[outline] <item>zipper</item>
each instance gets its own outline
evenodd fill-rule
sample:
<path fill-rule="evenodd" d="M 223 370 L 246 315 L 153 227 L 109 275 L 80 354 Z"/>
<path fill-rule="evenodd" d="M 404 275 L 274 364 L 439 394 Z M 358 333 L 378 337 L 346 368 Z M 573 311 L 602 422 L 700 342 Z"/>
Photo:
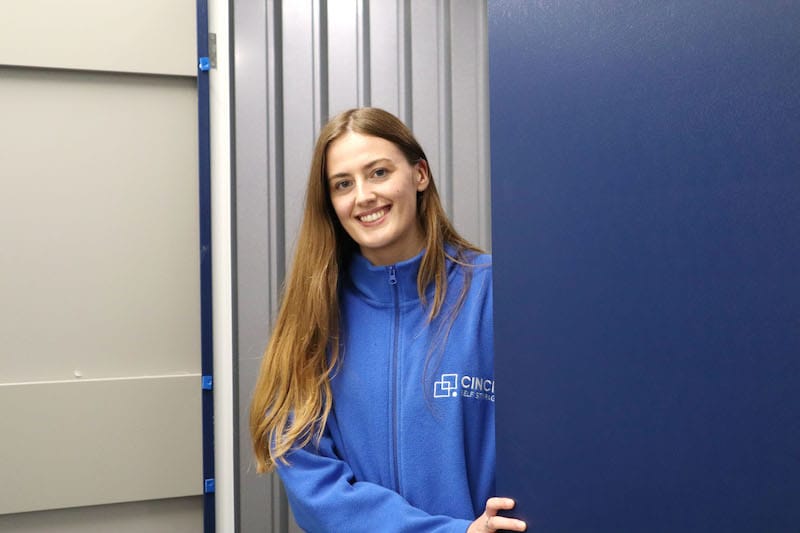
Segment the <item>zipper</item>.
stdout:
<path fill-rule="evenodd" d="M 392 393 L 392 438 L 393 448 L 392 452 L 393 468 L 393 473 L 398 494 L 400 494 L 400 485 L 398 459 L 398 401 L 399 389 L 398 382 L 399 378 L 398 371 L 398 360 L 400 309 L 396 271 L 395 266 L 389 266 L 389 282 L 392 287 L 394 306 L 394 328 L 393 333 L 392 370 L 393 374 L 392 379 L 393 388 Z"/>

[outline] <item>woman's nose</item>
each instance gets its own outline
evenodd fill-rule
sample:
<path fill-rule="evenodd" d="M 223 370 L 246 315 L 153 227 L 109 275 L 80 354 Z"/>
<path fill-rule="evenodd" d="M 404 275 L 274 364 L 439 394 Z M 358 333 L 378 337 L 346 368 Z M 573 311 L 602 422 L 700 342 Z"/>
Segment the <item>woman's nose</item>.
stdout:
<path fill-rule="evenodd" d="M 375 200 L 376 196 L 369 183 L 365 181 L 359 180 L 356 183 L 356 199 L 357 203 L 362 204 L 373 202 Z"/>

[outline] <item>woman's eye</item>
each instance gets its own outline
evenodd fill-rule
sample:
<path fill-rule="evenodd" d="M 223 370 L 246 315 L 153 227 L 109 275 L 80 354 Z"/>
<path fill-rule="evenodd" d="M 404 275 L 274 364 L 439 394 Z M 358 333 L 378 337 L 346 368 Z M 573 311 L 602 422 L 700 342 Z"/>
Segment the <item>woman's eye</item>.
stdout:
<path fill-rule="evenodd" d="M 333 186 L 334 190 L 340 191 L 345 190 L 350 187 L 352 181 L 348 180 L 340 180 L 336 182 L 335 182 Z"/>
<path fill-rule="evenodd" d="M 379 168 L 374 171 L 374 176 L 380 178 L 385 177 L 388 173 L 389 172 L 385 169 L 383 168 Z"/>

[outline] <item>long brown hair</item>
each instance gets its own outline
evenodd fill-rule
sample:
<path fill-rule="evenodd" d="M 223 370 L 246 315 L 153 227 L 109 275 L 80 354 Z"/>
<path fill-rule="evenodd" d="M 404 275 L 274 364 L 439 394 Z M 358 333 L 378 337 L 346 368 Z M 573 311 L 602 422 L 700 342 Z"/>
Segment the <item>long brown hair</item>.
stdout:
<path fill-rule="evenodd" d="M 326 154 L 329 143 L 350 131 L 389 140 L 401 150 L 411 165 L 424 161 L 428 168 L 429 186 L 417 194 L 417 215 L 425 237 L 425 248 L 417 280 L 417 287 L 423 306 L 429 306 L 428 318 L 431 322 L 441 311 L 447 289 L 446 259 L 462 262 L 465 250 L 480 251 L 458 234 L 448 219 L 436 190 L 425 153 L 408 128 L 392 114 L 378 108 L 357 108 L 340 113 L 324 126 L 315 145 L 308 181 L 304 213 L 291 269 L 285 284 L 283 297 L 273 332 L 264 355 L 250 408 L 250 428 L 258 472 L 269 472 L 292 448 L 305 446 L 313 437 L 320 438 L 332 406 L 330 377 L 339 361 L 339 310 L 338 287 L 341 268 L 357 245 L 341 226 L 332 207 L 328 191 L 326 171 Z M 433 283 L 435 287 L 432 302 L 426 300 L 426 288 Z M 456 251 L 448 255 L 444 244 Z"/>

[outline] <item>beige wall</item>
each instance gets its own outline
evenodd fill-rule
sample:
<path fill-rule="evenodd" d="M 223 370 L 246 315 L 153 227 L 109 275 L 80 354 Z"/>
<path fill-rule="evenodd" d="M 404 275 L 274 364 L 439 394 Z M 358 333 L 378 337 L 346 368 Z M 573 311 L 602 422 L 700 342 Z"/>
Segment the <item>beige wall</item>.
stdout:
<path fill-rule="evenodd" d="M 150 533 L 201 532 L 203 527 L 202 514 L 202 497 L 187 497 L 164 500 L 156 500 L 97 506 L 62 509 L 45 512 L 26 513 L 0 516 L 0 529 L 5 533 Z"/>
<path fill-rule="evenodd" d="M 2 0 L 3 16 L 0 20 L 0 64 L 85 70 L 131 72 L 195 77 L 196 20 L 194 2 L 183 0 L 138 0 L 134 2 L 111 2 L 107 0 Z"/>
<path fill-rule="evenodd" d="M 202 522 L 199 294 L 195 10 L 192 0 L 145 0 L 131 4 L 98 0 L 6 0 L 0 20 L 0 182 L 0 388 L 0 531 L 95 531 L 106 520 L 117 531 L 196 531 Z M 153 509 L 151 525 L 132 509 Z"/>

